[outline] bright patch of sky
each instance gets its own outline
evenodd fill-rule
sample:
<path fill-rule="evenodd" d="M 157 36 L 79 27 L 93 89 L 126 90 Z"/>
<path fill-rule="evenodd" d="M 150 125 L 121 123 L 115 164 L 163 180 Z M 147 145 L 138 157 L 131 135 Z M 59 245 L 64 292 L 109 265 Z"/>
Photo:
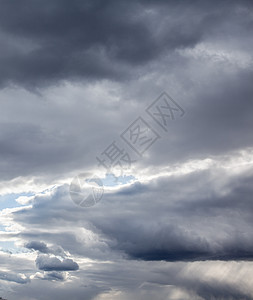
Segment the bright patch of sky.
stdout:
<path fill-rule="evenodd" d="M 22 196 L 23 197 L 29 197 L 33 195 L 32 193 L 19 193 L 21 194 L 11 193 L 13 194 L 1 195 L 0 196 L 0 210 L 7 208 L 11 208 L 23 206 L 22 204 L 16 201 L 16 199 L 17 199 Z"/>
<path fill-rule="evenodd" d="M 121 185 L 129 183 L 137 178 L 133 177 L 135 176 L 129 175 L 125 175 L 116 177 L 112 174 L 106 174 L 106 176 L 105 178 L 101 178 L 102 181 L 104 186 L 114 186 Z"/>

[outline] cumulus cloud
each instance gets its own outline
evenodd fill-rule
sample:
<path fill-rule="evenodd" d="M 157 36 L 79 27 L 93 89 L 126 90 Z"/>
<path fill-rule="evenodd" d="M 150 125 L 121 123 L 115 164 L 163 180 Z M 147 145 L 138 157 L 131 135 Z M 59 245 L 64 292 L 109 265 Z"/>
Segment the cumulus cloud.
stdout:
<path fill-rule="evenodd" d="M 52 257 L 45 255 L 39 255 L 36 260 L 36 264 L 37 266 L 40 270 L 49 271 L 75 271 L 79 269 L 79 268 L 78 264 L 71 259 L 65 259 L 61 260 L 56 257 Z"/>

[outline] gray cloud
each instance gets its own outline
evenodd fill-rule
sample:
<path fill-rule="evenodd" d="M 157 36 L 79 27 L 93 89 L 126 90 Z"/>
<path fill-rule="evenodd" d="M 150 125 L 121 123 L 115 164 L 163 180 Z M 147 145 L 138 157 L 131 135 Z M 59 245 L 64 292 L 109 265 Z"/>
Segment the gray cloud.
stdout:
<path fill-rule="evenodd" d="M 65 281 L 66 279 L 66 274 L 64 272 L 60 272 L 55 271 L 51 272 L 44 272 L 43 276 L 42 274 L 37 275 L 36 278 L 43 279 L 41 280 L 56 281 Z"/>
<path fill-rule="evenodd" d="M 34 3 L 27 1 L 21 5 L 18 1 L 10 4 L 1 3 L 1 18 L 0 27 L 3 33 L 2 40 L 11 35 L 9 42 L 4 44 L 3 52 L 0 58 L 2 64 L 1 83 L 12 82 L 26 85 L 41 84 L 51 84 L 52 81 L 82 77 L 89 78 L 118 78 L 126 75 L 124 69 L 124 63 L 137 64 L 142 64 L 154 59 L 166 49 L 193 45 L 200 39 L 199 26 L 200 20 L 182 24 L 159 24 L 160 31 L 156 31 L 154 26 L 150 29 L 150 18 L 148 14 L 143 13 L 143 4 L 131 2 L 127 4 L 122 1 L 116 2 L 111 1 L 106 4 L 101 1 L 89 1 L 83 2 L 76 0 L 71 5 L 66 1 L 46 2 L 38 1 Z M 18 15 L 13 11 L 19 11 Z"/>
<path fill-rule="evenodd" d="M 49 249 L 46 244 L 42 242 L 32 241 L 33 242 L 26 243 L 25 246 L 27 249 L 31 249 L 36 250 L 42 253 L 49 253 Z"/>
<path fill-rule="evenodd" d="M 9 3 L 1 3 L 0 21 L 2 50 L 0 59 L 2 67 L 0 79 L 1 85 L 11 82 L 27 86 L 46 85 L 59 80 L 83 78 L 92 79 L 106 78 L 111 79 L 119 79 L 130 75 L 129 64 L 133 66 L 146 64 L 171 50 L 179 48 L 191 47 L 202 40 L 208 34 L 216 33 L 219 28 L 224 25 L 224 17 L 235 20 L 237 27 L 241 26 L 235 10 L 236 5 L 233 0 L 229 8 L 224 0 L 211 5 L 206 1 L 198 1 L 193 5 L 181 2 L 171 1 L 131 1 L 126 4 L 124 1 L 110 1 L 106 3 L 102 1 L 83 1 L 75 0 L 71 4 L 67 1 L 39 1 L 35 3 L 28 0 L 22 3 L 16 1 Z M 250 2 L 243 2 L 250 6 Z"/>
<path fill-rule="evenodd" d="M 0 175 L 3 180 L 9 180 L 19 176 L 41 176 L 49 182 L 53 179 L 68 175 L 81 167 L 87 169 L 96 167 L 95 152 L 101 153 L 109 142 L 119 136 L 120 132 L 142 112 L 165 89 L 186 109 L 186 115 L 178 122 L 171 123 L 168 134 L 149 151 L 149 158 L 139 162 L 142 167 L 146 165 L 165 165 L 180 161 L 224 153 L 252 145 L 252 118 L 250 112 L 252 108 L 252 54 L 250 2 L 245 1 L 238 3 L 232 1 L 229 7 L 224 1 L 213 5 L 205 1 L 192 5 L 170 1 L 149 1 L 131 2 L 126 5 L 122 1 L 105 4 L 100 1 L 84 2 L 76 1 L 72 4 L 55 1 L 54 4 L 37 1 L 36 5 L 27 1 L 27 6 L 16 2 L 9 4 L 2 3 L 0 23 L 5 44 L 14 40 L 17 45 L 9 47 L 18 53 L 10 61 L 3 57 L 2 70 L 2 83 L 9 81 L 22 86 L 53 85 L 55 89 L 40 89 L 40 95 L 31 94 L 19 88 L 2 90 L 1 99 L 2 103 L 0 145 L 1 158 L 0 162 L 1 168 Z M 105 64 L 119 72 L 128 73 L 128 80 L 121 82 L 119 74 L 112 77 L 103 74 L 94 75 L 95 81 L 85 79 L 89 74 L 89 68 L 84 67 L 78 74 L 82 64 L 76 57 L 84 48 L 89 50 L 91 56 L 95 56 L 98 50 L 103 47 L 101 67 Z M 91 64 L 91 73 L 95 71 L 100 59 L 95 58 L 86 63 Z M 31 57 L 31 61 L 19 65 L 14 59 L 23 60 L 23 56 Z M 84 78 L 81 86 L 76 85 L 77 77 Z M 37 55 L 23 54 L 27 51 L 42 52 Z M 59 71 L 55 66 L 58 60 L 64 71 Z M 19 14 L 13 13 L 12 9 L 16 4 Z M 69 59 L 73 72 L 65 65 Z M 65 80 L 65 85 L 56 85 L 59 80 Z M 137 49 L 127 49 L 126 44 Z M 97 93 L 92 90 L 93 83 L 96 88 Z M 7 49 L 7 56 L 13 53 Z M 37 63 L 44 66 L 38 68 Z"/>
<path fill-rule="evenodd" d="M 0 174 L 1 206 L 8 209 L 1 210 L 0 261 L 2 269 L 0 294 L 9 299 L 28 299 L 147 300 L 156 299 L 233 300 L 252 299 L 252 260 L 253 256 L 252 211 L 253 152 L 252 127 L 253 18 L 251 1 L 166 1 L 162 0 L 114 1 L 52 1 L 21 1 L 0 2 L 0 88 Z M 114 140 L 137 160 L 130 173 L 137 179 L 134 184 L 120 187 L 117 191 L 107 190 L 101 202 L 90 209 L 81 209 L 72 202 L 69 193 L 69 180 L 79 172 L 98 169 L 96 157 Z M 119 134 L 140 115 L 162 136 L 140 159 L 120 138 Z M 145 113 L 145 108 L 165 90 L 186 110 L 185 117 L 170 121 L 167 134 Z M 16 209 L 15 196 L 26 191 L 36 195 L 21 199 Z"/>
<path fill-rule="evenodd" d="M 31 249 L 37 251 L 41 252 L 39 253 L 52 254 L 64 257 L 65 255 L 65 253 L 63 249 L 59 246 L 54 246 L 48 247 L 44 242 L 36 241 L 33 241 L 29 242 L 24 245 L 27 249 Z"/>
<path fill-rule="evenodd" d="M 36 264 L 37 266 L 40 270 L 49 271 L 75 271 L 79 269 L 79 268 L 78 264 L 71 259 L 63 259 L 62 261 L 56 257 L 50 257 L 46 255 L 39 255 L 36 260 Z"/>
<path fill-rule="evenodd" d="M 30 280 L 30 279 L 24 276 L 18 275 L 19 274 L 14 274 L 7 272 L 0 272 L 0 280 L 8 281 L 13 282 L 20 284 L 25 284 L 31 281 Z"/>
<path fill-rule="evenodd" d="M 59 228 L 55 234 L 45 233 L 39 235 L 41 239 L 52 242 L 56 239 L 65 250 L 73 254 L 89 256 L 93 258 L 106 257 L 114 251 L 128 255 L 132 259 L 179 261 L 214 260 L 251 260 L 253 256 L 252 249 L 251 217 L 252 207 L 251 201 L 252 187 L 252 172 L 247 172 L 234 179 L 219 169 L 210 169 L 212 170 L 193 172 L 192 174 L 178 177 L 162 177 L 147 184 L 134 184 L 118 193 L 106 195 L 100 205 L 90 211 L 80 210 L 73 205 L 68 194 L 68 186 L 59 187 L 52 195 L 37 199 L 32 210 L 21 210 L 14 214 L 15 221 L 24 224 L 32 224 L 33 231 L 20 234 L 23 238 L 30 239 L 36 236 L 42 220 L 54 227 Z M 94 233 L 98 240 L 92 243 L 81 237 L 84 233 L 77 228 L 70 233 L 61 233 L 60 224 L 71 224 L 77 220 L 85 229 Z M 219 186 L 220 176 L 225 180 L 224 186 Z M 235 222 L 238 214 L 244 217 Z M 193 182 L 198 182 L 198 187 L 194 186 Z M 227 191 L 224 197 L 223 190 Z M 132 215 L 128 212 L 136 212 Z M 221 221 L 219 215 L 223 216 Z M 106 211 L 106 215 L 101 213 Z"/>

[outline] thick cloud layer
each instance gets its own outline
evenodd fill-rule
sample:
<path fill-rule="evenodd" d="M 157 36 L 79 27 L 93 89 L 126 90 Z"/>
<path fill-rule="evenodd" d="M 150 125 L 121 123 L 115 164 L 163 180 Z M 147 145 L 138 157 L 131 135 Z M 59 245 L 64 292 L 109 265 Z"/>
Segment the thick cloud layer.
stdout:
<path fill-rule="evenodd" d="M 1 3 L 0 24 L 2 32 L 1 36 L 3 46 L 0 59 L 2 67 L 1 76 L 1 83 L 12 82 L 25 85 L 50 84 L 55 81 L 67 79 L 82 78 L 112 78 L 117 79 L 125 76 L 130 73 L 128 64 L 135 66 L 146 63 L 153 60 L 166 50 L 193 45 L 200 40 L 201 32 L 198 28 L 203 27 L 204 18 L 186 19 L 182 24 L 177 20 L 173 23 L 165 18 L 153 18 L 152 13 L 157 14 L 161 8 L 152 5 L 145 7 L 144 3 L 131 1 L 127 3 L 123 1 L 84 1 L 75 0 L 70 3 L 66 1 L 28 1 L 21 3 L 17 1 Z M 168 12 L 175 10 L 185 15 L 191 8 L 188 4 L 186 8 L 172 2 L 165 6 Z M 11 37 L 7 44 L 3 42 L 6 38 L 6 35 Z"/>
<path fill-rule="evenodd" d="M 249 31 L 252 27 L 251 21 L 246 19 L 241 23 L 241 17 L 238 13 L 240 7 L 250 9 L 251 5 L 250 1 L 235 2 L 217 1 L 211 3 L 207 1 L 196 1 L 192 4 L 181 1 L 113 1 L 85 1 L 75 0 L 70 2 L 57 0 L 53 2 L 38 0 L 34 1 L 26 0 L 21 3 L 20 1 L 2 2 L 1 7 L 0 20 L 2 52 L 0 57 L 1 65 L 1 85 L 12 82 L 28 86 L 51 84 L 59 80 L 83 78 L 93 79 L 110 78 L 119 79 L 131 74 L 134 67 L 153 61 L 163 54 L 168 54 L 170 50 L 192 47 L 209 35 L 214 35 L 222 28 L 227 32 L 227 22 L 231 21 L 235 30 L 245 29 Z"/>
<path fill-rule="evenodd" d="M 252 49 L 253 9 L 251 1 L 187 1 L 141 0 L 136 1 L 68 0 L 0 1 L 0 129 L 0 297 L 16 300 L 72 299 L 103 300 L 183 300 L 236 300 L 253 299 L 253 242 L 252 225 L 253 139 L 252 94 L 253 64 Z M 72 202 L 69 192 L 70 184 L 73 177 L 82 172 L 94 172 L 105 182 L 103 199 L 95 206 L 83 209 Z M 140 117 L 150 126 L 147 134 L 155 133 L 159 138 L 140 155 L 120 135 Z M 105 151 L 113 142 L 133 161 L 121 178 L 105 177 L 106 170 L 96 157 L 110 158 Z M 166 117 L 166 130 L 146 110 L 153 103 L 153 109 L 165 109 L 154 102 L 163 91 L 167 92 L 184 115 L 172 109 L 176 116 L 158 114 L 161 122 Z"/>

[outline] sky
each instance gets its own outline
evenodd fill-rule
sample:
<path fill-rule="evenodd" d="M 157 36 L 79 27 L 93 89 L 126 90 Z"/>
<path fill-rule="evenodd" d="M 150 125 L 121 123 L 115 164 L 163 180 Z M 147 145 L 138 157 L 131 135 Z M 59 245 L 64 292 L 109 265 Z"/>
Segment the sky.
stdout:
<path fill-rule="evenodd" d="M 0 279 L 0 297 L 9 300 L 69 300 L 248 300 L 253 299 L 253 184 L 253 51 L 253 2 L 244 0 L 199 1 L 167 0 L 71 0 L 1 0 L 0 5 Z"/>

